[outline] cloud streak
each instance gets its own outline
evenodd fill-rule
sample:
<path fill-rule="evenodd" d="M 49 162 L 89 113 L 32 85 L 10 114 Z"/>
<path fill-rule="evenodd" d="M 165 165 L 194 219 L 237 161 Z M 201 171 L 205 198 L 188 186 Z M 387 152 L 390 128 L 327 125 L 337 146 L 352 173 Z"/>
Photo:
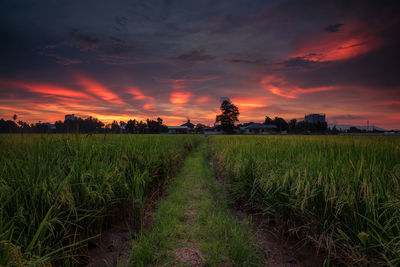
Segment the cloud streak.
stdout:
<path fill-rule="evenodd" d="M 104 120 L 136 118 L 140 119 L 161 117 L 169 124 L 180 124 L 189 117 L 194 121 L 212 125 L 218 112 L 220 97 L 229 97 L 239 106 L 241 113 L 240 120 L 262 121 L 266 115 L 283 117 L 287 119 L 303 117 L 308 112 L 326 113 L 327 117 L 361 123 L 364 119 L 378 120 L 381 127 L 400 128 L 399 113 L 400 68 L 399 5 L 390 1 L 373 3 L 366 1 L 352 1 L 344 3 L 335 1 L 216 1 L 168 1 L 164 4 L 151 0 L 141 3 L 134 1 L 65 1 L 56 6 L 44 0 L 34 5 L 17 5 L 11 2 L 1 2 L 0 29 L 3 37 L 0 47 L 0 117 L 8 117 L 14 112 L 29 121 L 62 119 L 65 113 L 75 113 L 84 116 L 92 115 Z"/>
<path fill-rule="evenodd" d="M 82 87 L 86 91 L 99 98 L 110 103 L 117 104 L 124 104 L 123 100 L 119 98 L 119 96 L 103 85 L 97 81 L 94 80 L 90 78 L 80 74 L 77 74 L 76 77 L 78 85 Z"/>

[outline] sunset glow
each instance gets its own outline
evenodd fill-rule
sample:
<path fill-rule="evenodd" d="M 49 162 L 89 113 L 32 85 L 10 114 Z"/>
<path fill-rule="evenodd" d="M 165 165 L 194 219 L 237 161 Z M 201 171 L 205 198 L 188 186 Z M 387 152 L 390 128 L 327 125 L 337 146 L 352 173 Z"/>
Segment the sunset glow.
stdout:
<path fill-rule="evenodd" d="M 108 123 L 113 120 L 141 119 L 162 117 L 167 125 L 180 125 L 190 118 L 193 122 L 213 125 L 222 97 L 228 97 L 240 108 L 239 122 L 264 120 L 265 116 L 302 119 L 306 113 L 326 113 L 328 123 L 364 125 L 369 121 L 385 129 L 400 129 L 399 35 L 399 22 L 395 7 L 388 5 L 350 4 L 346 7 L 331 3 L 306 2 L 295 5 L 279 1 L 275 3 L 228 3 L 176 2 L 162 5 L 149 1 L 144 11 L 129 3 L 104 3 L 94 10 L 91 3 L 68 2 L 59 4 L 59 9 L 78 10 L 73 17 L 67 12 L 54 17 L 52 7 L 47 8 L 45 2 L 37 5 L 25 5 L 2 4 L 5 16 L 0 18 L 5 32 L 0 52 L 0 117 L 10 120 L 15 113 L 22 120 L 30 122 L 63 120 L 66 113 L 84 117 L 93 116 Z M 162 22 L 154 18 L 154 13 L 163 18 Z M 29 14 L 35 14 L 35 25 Z M 20 18 L 11 14 L 27 14 Z M 191 10 L 196 10 L 197 15 L 193 16 Z"/>
<path fill-rule="evenodd" d="M 115 93 L 111 91 L 103 85 L 96 81 L 82 75 L 77 75 L 77 78 L 78 84 L 84 88 L 84 90 L 96 96 L 105 101 L 116 104 L 124 104 L 124 103 Z"/>
<path fill-rule="evenodd" d="M 187 103 L 192 95 L 190 92 L 186 92 L 183 91 L 179 92 L 172 92 L 171 95 L 170 102 L 174 104 L 183 104 Z"/>

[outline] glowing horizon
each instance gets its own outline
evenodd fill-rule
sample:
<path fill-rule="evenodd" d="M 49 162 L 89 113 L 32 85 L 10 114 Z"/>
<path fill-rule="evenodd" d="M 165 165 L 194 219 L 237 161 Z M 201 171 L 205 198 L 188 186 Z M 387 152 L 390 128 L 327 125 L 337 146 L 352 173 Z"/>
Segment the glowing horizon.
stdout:
<path fill-rule="evenodd" d="M 71 1 L 44 9 L 46 1 L 36 5 L 1 3 L 4 15 L 0 19 L 5 37 L 0 52 L 0 118 L 11 119 L 14 114 L 21 120 L 31 123 L 63 120 L 65 114 L 75 114 L 81 117 L 95 117 L 104 122 L 134 119 L 140 120 L 162 118 L 167 125 L 179 125 L 190 119 L 195 123 L 212 125 L 219 111 L 220 97 L 229 97 L 240 110 L 239 122 L 262 122 L 266 116 L 301 119 L 308 113 L 325 113 L 329 124 L 373 125 L 386 129 L 400 129 L 400 60 L 398 50 L 400 46 L 398 8 L 390 4 L 349 3 L 345 8 L 332 2 L 307 2 L 295 4 L 282 1 L 247 4 L 231 1 L 210 4 L 187 1 L 183 3 L 168 1 L 161 3 L 149 1 L 143 6 L 132 3 L 86 2 Z M 53 16 L 59 8 L 67 11 Z M 311 15 L 324 10 L 324 15 Z M 12 14 L 26 14 L 22 18 Z M 98 9 L 91 8 L 96 3 Z"/>

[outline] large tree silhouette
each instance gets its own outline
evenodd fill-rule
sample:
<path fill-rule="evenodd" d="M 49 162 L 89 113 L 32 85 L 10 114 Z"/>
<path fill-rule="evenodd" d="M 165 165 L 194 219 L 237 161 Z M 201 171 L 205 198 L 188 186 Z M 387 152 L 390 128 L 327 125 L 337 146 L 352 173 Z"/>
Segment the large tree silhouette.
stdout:
<path fill-rule="evenodd" d="M 216 116 L 216 123 L 221 122 L 221 126 L 224 131 L 228 132 L 232 132 L 234 128 L 234 123 L 239 120 L 238 119 L 240 113 L 238 107 L 226 100 L 224 101 L 223 101 L 220 108 L 221 110 L 221 114 Z"/>

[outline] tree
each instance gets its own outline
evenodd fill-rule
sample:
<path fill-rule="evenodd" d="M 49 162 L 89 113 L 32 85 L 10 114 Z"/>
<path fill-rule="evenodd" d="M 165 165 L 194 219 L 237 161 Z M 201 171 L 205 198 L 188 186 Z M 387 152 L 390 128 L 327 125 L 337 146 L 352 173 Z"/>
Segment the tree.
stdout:
<path fill-rule="evenodd" d="M 266 116 L 264 124 L 273 124 L 273 120 L 268 116 Z"/>
<path fill-rule="evenodd" d="M 20 120 L 19 122 L 18 120 L 18 124 L 22 134 L 23 133 L 25 133 L 23 132 L 30 128 L 28 123 L 24 122 Z"/>
<path fill-rule="evenodd" d="M 111 125 L 111 132 L 114 133 L 120 133 L 120 127 L 117 121 L 115 120 L 114 120 Z"/>
<path fill-rule="evenodd" d="M 221 122 L 221 126 L 224 131 L 228 132 L 232 132 L 234 128 L 234 123 L 239 120 L 238 119 L 240 112 L 239 114 L 239 109 L 233 104 L 226 100 L 220 105 L 221 114 L 216 116 L 216 123 Z"/>
<path fill-rule="evenodd" d="M 126 125 L 126 130 L 130 133 L 136 133 L 138 129 L 138 123 L 136 119 L 132 119 L 134 120 L 129 120 Z"/>
<path fill-rule="evenodd" d="M 16 121 L 17 119 L 17 115 L 15 113 L 13 116 L 13 120 Z"/>
<path fill-rule="evenodd" d="M 289 129 L 289 125 L 288 124 L 284 119 L 279 117 L 275 117 L 274 122 L 274 123 L 277 127 L 279 132 L 280 131 L 287 131 Z"/>
<path fill-rule="evenodd" d="M 4 119 L 0 119 L 0 133 L 17 133 L 18 131 L 18 126 L 14 121 L 10 120 L 5 121 Z"/>
<path fill-rule="evenodd" d="M 339 133 L 339 131 L 336 127 L 336 125 L 332 128 L 331 133 L 331 134 L 335 134 L 335 135 Z"/>
<path fill-rule="evenodd" d="M 292 121 L 291 119 L 288 125 L 289 126 L 289 130 L 291 133 L 295 133 L 296 131 L 296 127 L 297 121 L 296 119 L 292 119 Z"/>
<path fill-rule="evenodd" d="M 348 132 L 353 133 L 357 133 L 362 132 L 356 127 L 353 126 L 349 128 Z"/>
<path fill-rule="evenodd" d="M 168 129 L 164 124 L 163 126 L 163 122 L 162 118 L 157 118 L 157 120 L 152 120 L 148 119 L 146 120 L 147 126 L 146 132 L 149 133 L 159 133 L 168 131 Z"/>

